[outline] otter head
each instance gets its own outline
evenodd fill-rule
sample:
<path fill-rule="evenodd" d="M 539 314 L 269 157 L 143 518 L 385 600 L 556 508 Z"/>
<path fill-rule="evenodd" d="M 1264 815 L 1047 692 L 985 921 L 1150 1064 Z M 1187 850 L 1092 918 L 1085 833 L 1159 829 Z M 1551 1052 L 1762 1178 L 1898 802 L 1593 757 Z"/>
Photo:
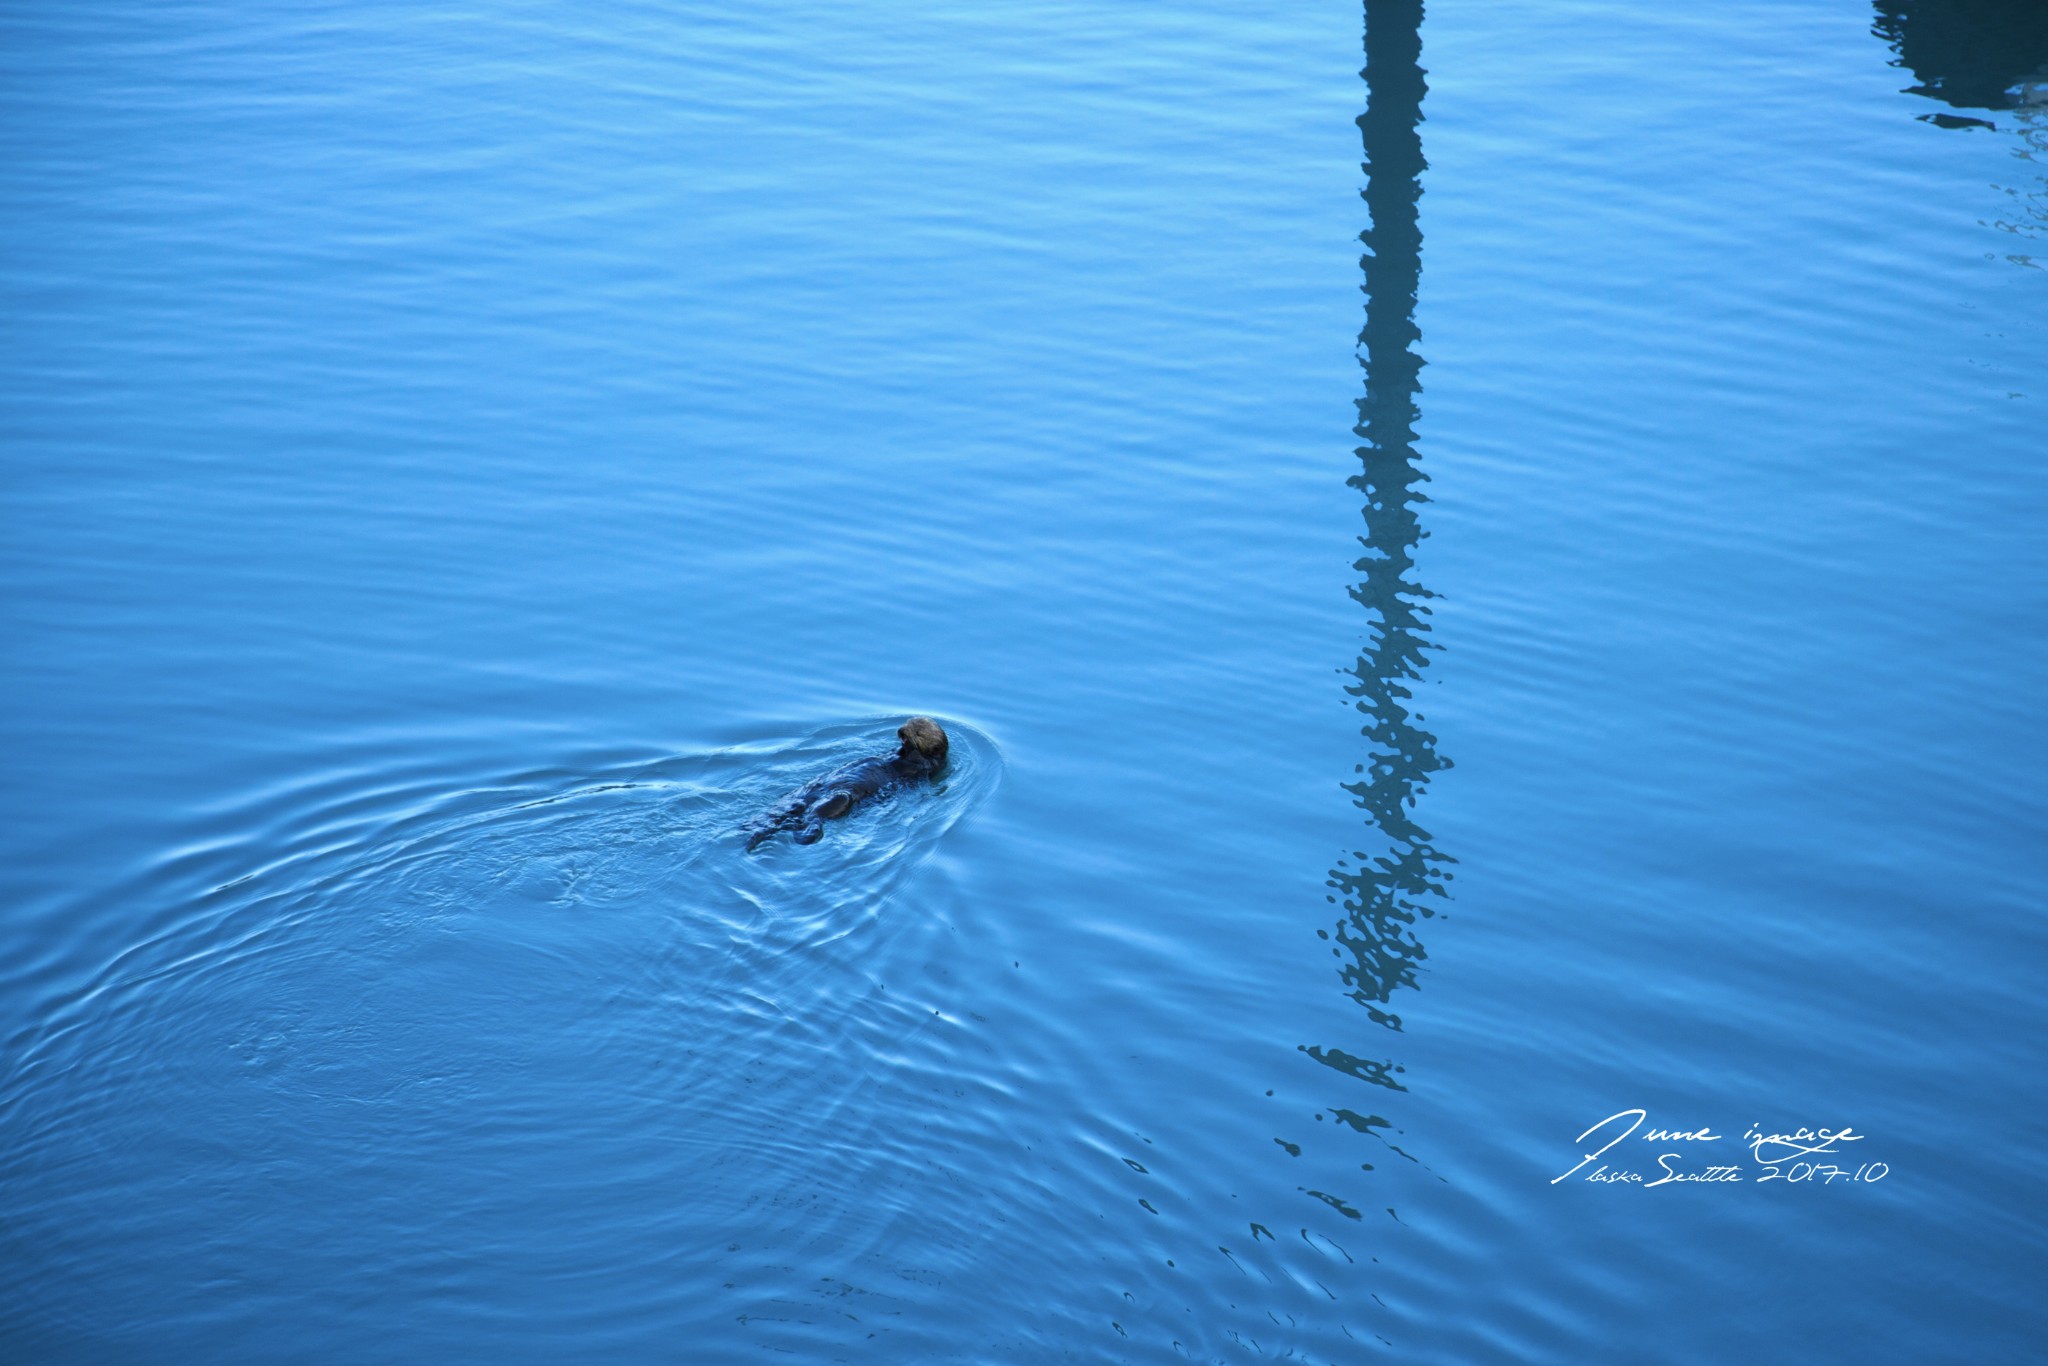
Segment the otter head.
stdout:
<path fill-rule="evenodd" d="M 899 728 L 898 734 L 902 744 L 899 757 L 907 758 L 914 755 L 922 758 L 935 769 L 945 764 L 948 752 L 948 739 L 942 728 L 928 717 L 913 717 Z"/>

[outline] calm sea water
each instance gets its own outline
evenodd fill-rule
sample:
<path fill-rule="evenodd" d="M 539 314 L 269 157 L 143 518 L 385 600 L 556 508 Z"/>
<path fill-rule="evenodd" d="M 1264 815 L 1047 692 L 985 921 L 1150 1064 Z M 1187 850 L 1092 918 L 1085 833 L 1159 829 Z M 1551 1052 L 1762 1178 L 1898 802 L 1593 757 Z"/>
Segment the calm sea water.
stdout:
<path fill-rule="evenodd" d="M 2013 1362 L 2043 1341 L 2044 730 L 2036 711 L 2048 634 L 2048 40 L 2035 5 L 1894 0 L 1250 6 L 141 3 L 0 6 L 0 392 L 7 781 L 0 793 L 0 1354 L 13 1361 L 628 1361 Z M 737 826 L 777 794 L 887 739 L 913 711 L 945 719 L 956 751 L 946 782 L 863 813 L 816 846 L 743 854 Z M 1745 1141 L 1803 1127 L 1854 1131 L 1814 1155 Z"/>

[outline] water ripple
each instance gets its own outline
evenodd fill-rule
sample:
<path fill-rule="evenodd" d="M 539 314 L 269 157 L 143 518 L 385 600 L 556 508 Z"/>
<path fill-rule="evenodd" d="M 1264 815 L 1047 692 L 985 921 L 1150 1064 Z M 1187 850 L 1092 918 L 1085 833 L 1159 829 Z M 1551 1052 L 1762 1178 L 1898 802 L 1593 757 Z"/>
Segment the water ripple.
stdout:
<path fill-rule="evenodd" d="M 523 1304 L 529 1326 L 586 1332 L 574 1287 L 588 1278 L 744 1277 L 747 1256 L 704 1256 L 722 1235 L 785 1260 L 823 1234 L 857 1255 L 888 1222 L 891 1204 L 820 1198 L 817 1177 L 834 1167 L 872 1173 L 905 1155 L 882 1109 L 855 1102 L 884 1067 L 913 1087 L 934 1070 L 914 1042 L 932 1016 L 885 984 L 925 934 L 883 916 L 892 894 L 998 780 L 1001 760 L 988 738 L 953 721 L 953 764 L 940 784 L 864 808 L 815 846 L 743 853 L 740 824 L 764 803 L 821 770 L 876 746 L 883 724 L 863 721 L 721 751 L 577 772 L 563 764 L 430 790 L 418 775 L 359 769 L 302 786 L 298 807 L 267 816 L 272 791 L 237 804 L 245 828 L 165 856 L 116 895 L 137 903 L 168 896 L 141 939 L 101 951 L 101 967 L 47 1001 L 0 1088 L 0 1180 L 15 1192 L 0 1296 L 57 1332 L 132 1345 L 148 1324 L 173 1333 L 223 1313 L 252 1321 L 276 1309 L 271 1293 L 312 1272 L 358 1296 L 432 1277 L 447 1331 L 493 1304 Z M 671 1283 L 636 1301 L 687 1316 L 705 1305 Z M 172 1181 L 179 1200 L 134 1198 Z M 212 877 L 200 895 L 179 901 L 174 889 Z"/>

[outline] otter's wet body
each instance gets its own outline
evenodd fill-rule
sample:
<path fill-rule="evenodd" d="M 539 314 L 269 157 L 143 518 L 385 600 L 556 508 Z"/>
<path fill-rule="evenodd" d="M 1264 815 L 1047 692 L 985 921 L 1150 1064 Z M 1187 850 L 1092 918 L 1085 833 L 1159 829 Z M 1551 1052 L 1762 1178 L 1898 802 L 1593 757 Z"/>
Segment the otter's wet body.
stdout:
<path fill-rule="evenodd" d="M 792 830 L 794 842 L 807 845 L 818 841 L 823 835 L 823 821 L 841 819 L 862 801 L 886 791 L 929 780 L 945 766 L 948 744 L 944 731 L 928 718 L 917 717 L 898 730 L 901 747 L 895 756 L 874 756 L 844 765 L 803 786 L 748 828 L 747 849 L 753 850 L 782 830 Z"/>

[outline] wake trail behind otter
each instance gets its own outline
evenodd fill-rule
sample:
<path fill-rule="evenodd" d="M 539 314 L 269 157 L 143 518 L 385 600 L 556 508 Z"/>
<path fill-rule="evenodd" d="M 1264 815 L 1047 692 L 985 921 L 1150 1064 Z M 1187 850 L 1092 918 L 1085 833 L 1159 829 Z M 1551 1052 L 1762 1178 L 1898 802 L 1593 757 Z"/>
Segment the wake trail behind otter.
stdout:
<path fill-rule="evenodd" d="M 951 825 L 989 792 L 998 771 L 994 746 L 961 726 L 948 782 L 863 810 L 816 847 L 747 857 L 737 834 L 746 816 L 802 774 L 872 740 L 853 724 L 715 754 L 630 763 L 565 782 L 566 766 L 365 811 L 350 791 L 281 822 L 308 834 L 290 854 L 227 840 L 183 876 L 206 891 L 147 916 L 148 937 L 108 953 L 102 966 L 19 1037 L 0 1094 L 0 1181 L 22 1193 L 0 1238 L 0 1298 L 88 1336 L 201 1313 L 219 1284 L 251 1286 L 243 1312 L 262 1313 L 263 1287 L 308 1273 L 374 1289 L 438 1266 L 452 1320 L 471 1310 L 463 1257 L 519 1245 L 518 1230 L 542 1218 L 562 1236 L 519 1246 L 509 1273 L 529 1286 L 537 1323 L 575 1320 L 574 1282 L 597 1271 L 628 1280 L 678 1274 L 645 1261 L 609 1221 L 624 1217 L 682 1253 L 725 1231 L 771 1250 L 830 1226 L 854 1253 L 873 1237 L 875 1210 L 815 1196 L 833 1170 L 877 1173 L 890 1151 L 878 1114 L 851 1102 L 931 1017 L 886 980 L 930 938 L 931 926 L 889 923 L 882 911 Z M 78 1294 L 69 1229 L 124 1226 L 118 1254 L 96 1245 L 92 1295 Z M 128 1195 L 162 1181 L 166 1164 L 180 1174 L 179 1202 L 131 1202 Z M 146 878 L 117 889 L 130 900 L 153 894 Z"/>

